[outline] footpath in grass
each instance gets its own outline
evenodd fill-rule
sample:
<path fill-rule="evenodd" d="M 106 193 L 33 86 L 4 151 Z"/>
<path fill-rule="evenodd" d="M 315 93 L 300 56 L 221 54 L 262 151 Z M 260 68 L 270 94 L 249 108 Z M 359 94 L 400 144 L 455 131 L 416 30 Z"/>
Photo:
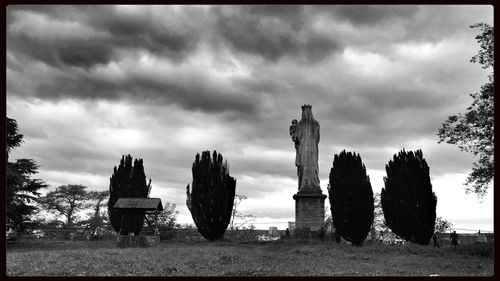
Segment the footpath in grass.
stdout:
<path fill-rule="evenodd" d="M 410 244 L 399 246 L 367 245 L 360 247 L 353 247 L 347 244 L 339 245 L 329 242 L 287 240 L 262 243 L 250 243 L 246 244 L 225 242 L 207 243 L 163 243 L 147 248 L 118 248 L 114 242 L 18 242 L 7 245 L 6 266 L 8 276 L 432 276 L 493 276 L 493 244 L 488 243 L 465 246 L 457 248 L 435 248 Z"/>

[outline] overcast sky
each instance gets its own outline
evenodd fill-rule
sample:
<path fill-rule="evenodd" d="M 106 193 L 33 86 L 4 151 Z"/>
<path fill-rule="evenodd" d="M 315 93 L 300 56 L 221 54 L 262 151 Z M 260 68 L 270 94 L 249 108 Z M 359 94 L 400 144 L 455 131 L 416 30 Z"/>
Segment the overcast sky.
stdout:
<path fill-rule="evenodd" d="M 286 227 L 286 221 L 294 221 L 295 203 L 292 197 L 297 191 L 294 145 L 288 133 L 291 119 L 300 119 L 302 104 L 311 104 L 314 116 L 321 126 L 319 149 L 320 185 L 325 194 L 334 155 L 345 149 L 359 153 L 367 169 L 374 192 L 381 192 L 386 163 L 401 149 L 412 150 L 421 149 L 430 169 L 433 189 L 438 198 L 437 215 L 451 221 L 455 228 L 493 230 L 493 190 L 481 201 L 472 194 L 465 194 L 464 182 L 475 158 L 454 146 L 438 142 L 437 131 L 449 115 L 465 111 L 472 101 L 470 94 L 478 91 L 490 72 L 468 61 L 480 50 L 474 36 L 480 31 L 468 27 L 480 21 L 493 25 L 493 8 L 489 6 L 322 6 L 7 6 L 7 116 L 16 119 L 26 142 L 11 154 L 10 159 L 33 158 L 41 167 L 37 176 L 47 182 L 51 191 L 60 185 L 81 184 L 92 190 L 109 189 L 109 178 L 124 153 L 144 160 L 146 176 L 152 180 L 151 196 L 177 204 L 179 223 L 193 223 L 186 205 L 186 185 L 192 181 L 191 167 L 196 154 L 206 150 L 218 150 L 229 163 L 231 175 L 237 179 L 236 193 L 249 196 L 240 206 L 241 212 L 257 216 L 257 228 L 266 229 L 270 226 Z"/>

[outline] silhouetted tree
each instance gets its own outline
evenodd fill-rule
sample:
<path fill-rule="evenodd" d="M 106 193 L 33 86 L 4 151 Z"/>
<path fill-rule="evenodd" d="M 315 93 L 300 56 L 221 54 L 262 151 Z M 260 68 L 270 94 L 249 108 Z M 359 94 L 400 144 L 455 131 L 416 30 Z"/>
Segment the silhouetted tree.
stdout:
<path fill-rule="evenodd" d="M 91 235 L 96 235 L 98 230 L 99 229 L 103 229 L 106 225 L 106 218 L 100 208 L 107 205 L 106 199 L 109 198 L 109 191 L 92 191 L 88 192 L 88 197 L 90 201 L 94 201 L 94 203 L 91 203 L 93 207 L 93 212 L 89 214 L 91 216 L 88 219 L 80 222 L 81 225 L 85 225 L 87 229 Z"/>
<path fill-rule="evenodd" d="M 421 150 L 407 152 L 402 149 L 386 166 L 386 171 L 387 175 L 384 179 L 385 186 L 381 192 L 381 201 L 386 225 L 395 233 L 406 240 L 423 245 L 427 245 L 433 234 L 436 216 L 436 209 L 437 199 L 432 189 L 429 173 L 429 168 L 424 158 Z"/>
<path fill-rule="evenodd" d="M 494 79 L 493 75 L 488 75 L 489 81 L 481 87 L 480 93 L 471 94 L 473 101 L 464 114 L 460 113 L 449 117 L 442 125 L 438 132 L 439 142 L 440 143 L 446 140 L 447 143 L 458 145 L 461 151 L 470 152 L 479 157 L 478 161 L 474 162 L 472 170 L 467 179 L 465 184 L 469 185 L 466 192 L 473 192 L 481 197 L 486 193 L 494 175 L 493 162 L 493 155 L 494 145 L 493 141 L 494 131 L 494 116 L 493 111 L 494 99 Z M 484 23 L 480 23 L 471 26 L 471 28 L 480 28 L 482 33 L 476 37 L 481 48 L 478 54 L 471 58 L 471 62 L 482 64 L 485 69 L 491 67 L 493 71 L 494 65 L 493 45 L 494 39 L 494 28 Z"/>
<path fill-rule="evenodd" d="M 227 167 L 227 162 L 223 164 L 223 156 L 215 151 L 213 153 L 213 158 L 210 157 L 210 151 L 203 151 L 201 160 L 199 154 L 196 155 L 192 168 L 192 173 L 193 179 L 191 193 L 189 183 L 187 186 L 187 205 L 190 211 L 199 233 L 206 239 L 210 241 L 222 240 L 231 218 L 235 194 L 236 180 L 229 175 L 229 171 Z"/>
<path fill-rule="evenodd" d="M 231 215 L 231 220 L 229 226 L 230 230 L 237 230 L 240 228 L 244 227 L 247 223 L 252 223 L 255 219 L 255 217 L 251 214 L 242 214 L 239 210 L 238 212 L 238 207 L 242 202 L 248 198 L 247 196 L 243 195 L 235 194 L 232 212 Z M 235 222 L 235 220 L 237 220 L 240 222 Z"/>
<path fill-rule="evenodd" d="M 366 169 L 359 154 L 343 151 L 334 157 L 333 166 L 330 171 L 329 180 L 330 189 L 328 189 L 332 215 L 333 224 L 337 233 L 346 240 L 357 246 L 361 246 L 369 232 L 373 221 L 374 207 L 373 193 L 368 175 L 366 173 Z"/>
<path fill-rule="evenodd" d="M 72 228 L 78 211 L 86 208 L 90 206 L 88 202 L 90 198 L 89 194 L 86 190 L 87 187 L 82 185 L 66 185 L 57 187 L 54 191 L 47 192 L 46 196 L 40 198 L 38 201 L 46 210 L 56 213 L 58 215 L 64 216 L 66 220 L 65 227 Z"/>
<path fill-rule="evenodd" d="M 147 184 L 146 181 L 146 177 L 144 172 L 143 161 L 142 159 L 135 159 L 133 166 L 132 163 L 132 157 L 129 155 L 123 155 L 118 167 L 114 167 L 113 174 L 110 179 L 110 195 L 108 203 L 108 214 L 111 225 L 115 231 L 122 235 L 125 235 L 132 232 L 136 235 L 138 235 L 142 229 L 144 222 L 144 216 L 142 215 L 121 214 L 119 210 L 112 209 L 118 199 L 122 197 L 135 198 L 147 198 L 151 188 L 151 178 Z"/>
<path fill-rule="evenodd" d="M 17 231 L 22 232 L 28 230 L 34 226 L 31 217 L 38 209 L 33 203 L 40 195 L 39 190 L 48 186 L 41 180 L 32 178 L 38 171 L 39 167 L 33 159 L 17 159 L 16 162 L 8 162 L 10 152 L 16 147 L 20 147 L 23 140 L 23 135 L 18 132 L 18 126 L 16 120 L 6 117 L 6 132 L 7 136 L 6 159 L 6 220 L 7 228 L 11 228 Z"/>

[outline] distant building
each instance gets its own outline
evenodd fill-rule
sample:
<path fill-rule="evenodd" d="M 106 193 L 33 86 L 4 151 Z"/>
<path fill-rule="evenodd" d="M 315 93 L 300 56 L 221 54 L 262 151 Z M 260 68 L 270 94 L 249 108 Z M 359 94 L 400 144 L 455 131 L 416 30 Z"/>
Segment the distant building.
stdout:
<path fill-rule="evenodd" d="M 272 236 L 278 236 L 278 231 L 277 227 L 269 227 L 269 235 Z"/>

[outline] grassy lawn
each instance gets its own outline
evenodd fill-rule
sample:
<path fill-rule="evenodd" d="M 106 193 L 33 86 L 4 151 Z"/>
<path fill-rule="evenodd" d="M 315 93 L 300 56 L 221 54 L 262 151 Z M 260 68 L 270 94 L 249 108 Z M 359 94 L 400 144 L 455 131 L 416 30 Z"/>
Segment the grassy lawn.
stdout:
<path fill-rule="evenodd" d="M 359 248 L 348 245 L 337 245 L 331 242 L 286 240 L 263 243 L 235 243 L 225 242 L 207 243 L 163 243 L 147 248 L 118 248 L 114 242 L 66 242 L 32 241 L 8 243 L 6 254 L 6 267 L 8 276 L 192 276 L 373 276 L 426 276 L 438 274 L 440 276 L 491 276 L 494 272 L 493 245 L 489 243 L 464 246 L 456 249 L 450 248 L 435 248 L 410 244 L 399 246 L 367 245 Z"/>

